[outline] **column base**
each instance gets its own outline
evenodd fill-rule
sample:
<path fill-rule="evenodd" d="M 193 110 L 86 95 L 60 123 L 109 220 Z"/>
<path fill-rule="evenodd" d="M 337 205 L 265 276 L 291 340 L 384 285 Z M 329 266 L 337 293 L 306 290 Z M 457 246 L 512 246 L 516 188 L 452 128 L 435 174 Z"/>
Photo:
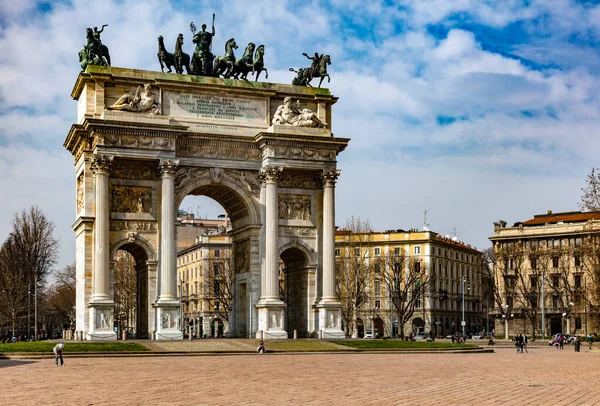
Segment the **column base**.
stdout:
<path fill-rule="evenodd" d="M 285 311 L 284 313 L 285 304 L 279 300 L 270 302 L 262 301 L 257 304 L 258 314 L 258 330 L 256 334 L 256 338 L 261 339 L 288 339 L 288 332 L 284 329 L 285 323 Z"/>
<path fill-rule="evenodd" d="M 341 303 L 337 301 L 322 302 L 317 305 L 318 311 L 318 337 L 324 339 L 340 339 L 345 338 L 345 334 L 341 327 Z"/>
<path fill-rule="evenodd" d="M 178 302 L 165 302 L 155 304 L 157 325 L 156 328 L 156 334 L 155 336 L 156 340 L 179 340 L 183 339 L 183 334 L 180 328 L 180 308 Z"/>
<path fill-rule="evenodd" d="M 82 331 L 83 337 L 82 339 L 89 341 L 110 341 L 117 340 L 117 334 L 114 330 L 114 304 L 111 302 L 104 302 L 100 303 L 92 303 L 88 304 L 89 316 L 89 329 L 86 333 Z"/>

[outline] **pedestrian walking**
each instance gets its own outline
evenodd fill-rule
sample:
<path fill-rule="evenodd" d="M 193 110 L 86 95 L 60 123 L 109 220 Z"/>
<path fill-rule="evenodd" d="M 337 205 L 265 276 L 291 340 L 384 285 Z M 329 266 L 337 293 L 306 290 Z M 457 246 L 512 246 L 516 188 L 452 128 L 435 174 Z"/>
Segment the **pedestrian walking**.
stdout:
<path fill-rule="evenodd" d="M 564 339 L 562 335 L 560 337 L 559 335 L 558 341 L 559 343 L 559 347 L 562 351 L 564 348 Z"/>
<path fill-rule="evenodd" d="M 517 349 L 517 353 L 521 353 L 522 351 L 522 334 L 519 334 L 519 335 L 515 337 L 515 345 Z"/>
<path fill-rule="evenodd" d="M 55 366 L 58 367 L 59 358 L 60 360 L 60 365 L 64 367 L 63 355 L 62 355 L 64 347 L 64 343 L 59 343 L 54 347 L 53 351 L 55 355 Z"/>
<path fill-rule="evenodd" d="M 526 334 L 523 334 L 522 337 L 522 352 L 528 353 L 527 347 L 528 341 Z"/>
<path fill-rule="evenodd" d="M 592 350 L 593 342 L 593 338 L 592 334 L 589 334 L 587 338 L 588 343 L 589 347 L 590 352 Z"/>

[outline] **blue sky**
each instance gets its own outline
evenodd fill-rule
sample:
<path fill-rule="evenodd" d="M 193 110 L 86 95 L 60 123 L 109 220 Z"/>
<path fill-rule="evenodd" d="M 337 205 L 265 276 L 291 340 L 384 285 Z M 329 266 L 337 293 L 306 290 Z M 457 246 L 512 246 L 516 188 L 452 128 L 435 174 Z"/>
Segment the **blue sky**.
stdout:
<path fill-rule="evenodd" d="M 188 23 L 210 23 L 212 11 L 216 12 L 216 36 L 212 48 L 221 54 L 226 40 L 234 36 L 239 44 L 250 42 L 265 44 L 269 82 L 291 83 L 292 75 L 287 68 L 308 65 L 301 52 L 331 54 L 331 91 L 341 99 L 334 107 L 332 124 L 335 135 L 353 139 L 338 161 L 342 173 L 337 186 L 337 225 L 352 215 L 370 219 L 376 230 L 423 227 L 423 210 L 427 209 L 430 229 L 448 235 L 455 229 L 460 240 L 483 249 L 490 245 L 487 239 L 493 232 L 493 220 L 522 221 L 538 213 L 576 210 L 587 173 L 598 164 L 600 105 L 600 4 L 592 1 L 552 0 L 541 1 L 425 0 L 385 1 L 333 0 L 326 2 L 275 1 L 257 0 L 250 5 L 245 1 L 79 1 L 41 2 L 23 1 L 0 2 L 0 187 L 4 198 L 0 200 L 0 238 L 6 238 L 13 212 L 37 203 L 56 225 L 61 244 L 61 266 L 74 261 L 74 235 L 70 228 L 75 216 L 75 183 L 72 157 L 61 146 L 76 115 L 76 104 L 69 96 L 79 71 L 77 55 L 85 40 L 85 28 L 108 24 L 101 38 L 110 49 L 113 66 L 157 70 L 156 37 L 162 34 L 170 50 L 178 33 L 186 35 L 185 51 L 192 52 Z M 184 202 L 181 208 L 196 207 L 196 202 Z M 221 211 L 202 202 L 203 210 Z"/>

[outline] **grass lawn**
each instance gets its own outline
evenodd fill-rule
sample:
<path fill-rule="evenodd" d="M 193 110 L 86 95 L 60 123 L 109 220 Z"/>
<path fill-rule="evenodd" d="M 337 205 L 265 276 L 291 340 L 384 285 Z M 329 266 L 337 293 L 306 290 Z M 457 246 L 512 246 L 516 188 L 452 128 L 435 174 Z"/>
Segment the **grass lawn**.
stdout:
<path fill-rule="evenodd" d="M 363 339 L 361 340 L 338 340 L 332 341 L 333 343 L 358 349 L 413 349 L 446 348 L 473 348 L 478 346 L 471 344 L 456 344 L 439 342 L 413 341 L 391 340 L 369 340 Z"/>
<path fill-rule="evenodd" d="M 129 342 L 94 342 L 90 343 L 80 342 L 70 342 L 66 341 L 64 351 L 65 353 L 74 352 L 124 352 L 149 351 L 149 349 L 140 344 Z M 45 342 L 22 342 L 6 344 L 0 344 L 0 353 L 25 352 L 52 352 L 56 342 Z"/>
<path fill-rule="evenodd" d="M 324 341 L 302 340 L 265 340 L 265 346 L 267 350 L 276 351 L 330 351 L 343 350 L 343 348 L 333 346 Z M 256 341 L 256 345 L 258 346 L 258 341 Z"/>

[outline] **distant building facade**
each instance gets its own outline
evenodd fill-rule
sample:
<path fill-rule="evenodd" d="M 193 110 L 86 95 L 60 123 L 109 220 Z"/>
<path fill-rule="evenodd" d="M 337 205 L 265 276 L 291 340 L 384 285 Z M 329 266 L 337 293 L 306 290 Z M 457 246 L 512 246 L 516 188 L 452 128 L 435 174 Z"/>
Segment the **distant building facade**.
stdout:
<path fill-rule="evenodd" d="M 511 335 L 522 333 L 541 335 L 542 331 L 547 335 L 561 333 L 584 335 L 598 332 L 598 308 L 600 260 L 600 212 L 577 212 L 555 213 L 548 211 L 529 220 L 515 223 L 511 228 L 503 221 L 495 223 L 494 234 L 490 239 L 493 244 L 494 255 L 490 265 L 495 279 L 495 303 L 492 313 L 496 322 L 496 331 Z"/>
<path fill-rule="evenodd" d="M 352 268 L 365 269 L 364 301 L 347 323 L 356 323 L 355 330 L 346 333 L 361 338 L 369 329 L 373 336 L 398 336 L 399 330 L 397 313 L 391 299 L 395 287 L 390 275 L 398 274 L 402 280 L 406 280 L 403 275 L 410 269 L 419 271 L 428 282 L 423 297 L 416 298 L 413 315 L 404 324 L 404 335 L 426 333 L 438 337 L 461 332 L 464 311 L 465 333 L 475 333 L 486 329 L 483 313 L 485 299 L 482 272 L 483 268 L 482 253 L 473 247 L 454 238 L 445 237 L 428 230 L 395 230 L 383 232 L 355 233 L 339 229 L 336 233 L 336 270 L 338 277 Z M 338 292 L 344 304 L 349 290 L 357 290 L 339 281 Z M 361 277 L 353 274 L 354 280 Z"/>
<path fill-rule="evenodd" d="M 231 291 L 232 263 L 231 252 L 232 242 L 230 237 L 227 233 L 228 227 L 228 222 L 226 218 L 216 220 L 196 219 L 186 213 L 180 213 L 178 230 L 177 276 L 178 295 L 182 308 L 182 324 L 184 333 L 191 333 L 196 337 L 222 337 L 228 334 L 231 300 Z"/>

